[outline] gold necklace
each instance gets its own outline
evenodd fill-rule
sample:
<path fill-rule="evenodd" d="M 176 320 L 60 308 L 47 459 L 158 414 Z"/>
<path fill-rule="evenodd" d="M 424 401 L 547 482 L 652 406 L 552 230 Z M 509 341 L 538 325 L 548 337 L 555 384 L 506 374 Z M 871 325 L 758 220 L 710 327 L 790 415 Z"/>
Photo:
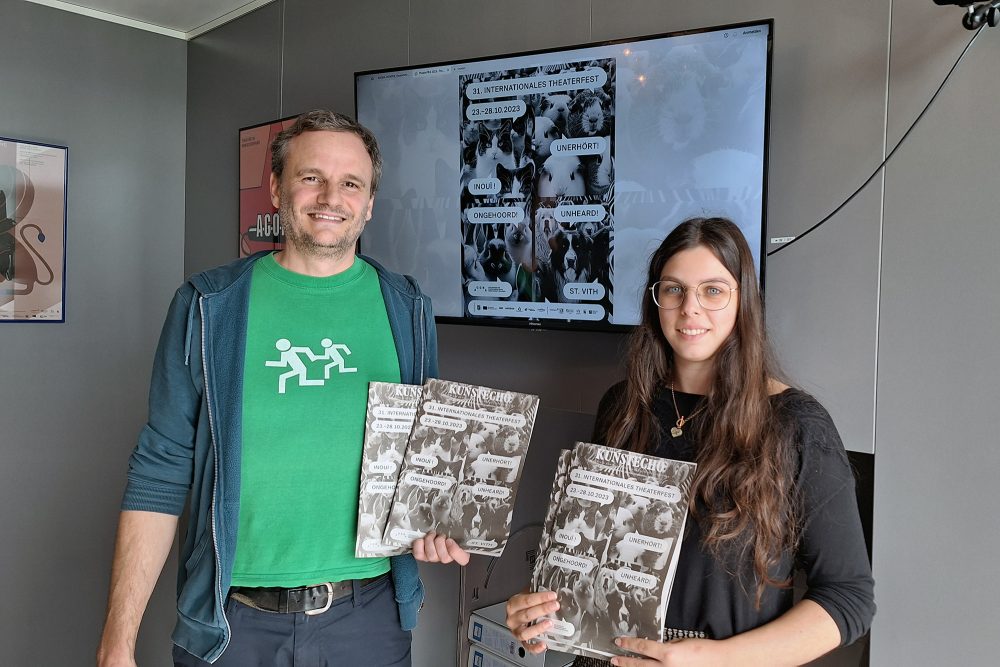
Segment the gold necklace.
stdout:
<path fill-rule="evenodd" d="M 677 419 L 674 426 L 670 430 L 672 437 L 677 438 L 683 434 L 683 426 L 692 419 L 699 413 L 707 407 L 707 402 L 686 417 L 680 414 L 676 400 L 673 381 L 670 386 L 673 405 Z"/>

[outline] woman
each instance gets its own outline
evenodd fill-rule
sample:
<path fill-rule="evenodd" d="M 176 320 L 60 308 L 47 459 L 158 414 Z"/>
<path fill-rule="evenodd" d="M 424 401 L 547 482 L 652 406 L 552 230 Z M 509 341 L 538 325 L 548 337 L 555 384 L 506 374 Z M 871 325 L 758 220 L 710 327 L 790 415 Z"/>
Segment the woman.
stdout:
<path fill-rule="evenodd" d="M 699 464 L 691 491 L 691 508 L 666 617 L 666 643 L 630 637 L 616 639 L 618 646 L 642 657 L 614 657 L 610 664 L 627 667 L 658 665 L 802 664 L 865 634 L 874 615 L 873 582 L 856 503 L 853 477 L 843 445 L 828 414 L 812 397 L 781 382 L 766 339 L 762 305 L 751 252 L 739 228 L 727 219 L 689 219 L 673 230 L 651 258 L 641 323 L 632 336 L 627 365 L 627 380 L 611 388 L 600 403 L 595 431 L 595 442 Z M 531 642 L 551 627 L 549 620 L 532 623 L 559 609 L 554 592 L 516 594 L 507 604 L 507 624 L 521 642 Z M 808 589 L 803 599 L 794 604 L 790 578 L 798 567 L 805 571 Z M 524 643 L 533 654 L 546 650 L 543 642 Z M 594 664 L 592 659 L 578 658 L 576 665 Z"/>

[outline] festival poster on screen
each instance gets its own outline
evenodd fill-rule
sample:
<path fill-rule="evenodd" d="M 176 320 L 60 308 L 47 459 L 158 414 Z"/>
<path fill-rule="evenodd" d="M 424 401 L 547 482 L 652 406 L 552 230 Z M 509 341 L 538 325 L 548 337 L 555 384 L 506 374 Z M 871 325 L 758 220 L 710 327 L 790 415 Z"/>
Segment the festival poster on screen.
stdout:
<path fill-rule="evenodd" d="M 239 133 L 239 168 L 240 190 L 239 213 L 239 257 L 245 257 L 261 250 L 276 250 L 282 248 L 283 234 L 277 209 L 272 205 L 270 191 L 271 157 L 271 144 L 278 133 L 292 125 L 294 121 L 293 117 L 241 129 Z"/>
<path fill-rule="evenodd" d="M 66 208 L 67 148 L 0 137 L 0 322 L 65 322 L 64 295 Z"/>
<path fill-rule="evenodd" d="M 672 229 L 685 218 L 722 216 L 734 220 L 746 234 L 759 269 L 763 246 L 771 22 L 763 21 L 540 51 L 355 73 L 357 117 L 377 135 L 387 164 L 373 210 L 377 225 L 368 225 L 360 241 L 363 252 L 397 271 L 414 276 L 435 304 L 435 315 L 445 321 L 488 325 L 603 331 L 639 322 L 649 256 Z"/>
<path fill-rule="evenodd" d="M 615 59 L 606 58 L 587 61 L 459 75 L 461 107 L 460 129 L 462 264 L 462 288 L 466 315 L 473 317 L 507 317 L 608 322 L 612 312 L 614 173 Z"/>

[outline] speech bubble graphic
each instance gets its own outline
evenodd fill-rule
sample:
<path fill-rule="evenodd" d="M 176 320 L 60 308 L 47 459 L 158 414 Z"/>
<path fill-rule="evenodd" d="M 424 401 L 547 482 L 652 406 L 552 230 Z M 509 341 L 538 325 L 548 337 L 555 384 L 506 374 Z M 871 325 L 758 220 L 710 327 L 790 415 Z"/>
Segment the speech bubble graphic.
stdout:
<path fill-rule="evenodd" d="M 519 466 L 520 457 L 511 457 L 489 454 L 485 454 L 480 456 L 477 460 L 485 464 L 507 469 L 515 469 Z"/>
<path fill-rule="evenodd" d="M 510 414 L 480 410 L 458 406 L 448 405 L 435 402 L 428 402 L 424 407 L 426 414 L 423 416 L 437 415 L 467 419 L 474 419 L 487 424 L 494 424 L 521 427 L 526 424 L 525 416 L 521 414 Z"/>
<path fill-rule="evenodd" d="M 615 571 L 615 580 L 628 586 L 632 586 L 642 588 L 648 590 L 655 588 L 657 584 L 657 577 L 643 572 L 638 572 L 625 568 Z"/>
<path fill-rule="evenodd" d="M 555 532 L 554 539 L 558 542 L 573 547 L 577 546 L 581 542 L 581 538 L 580 534 L 574 531 L 569 531 L 560 529 Z"/>
<path fill-rule="evenodd" d="M 576 633 L 576 629 L 574 625 L 564 620 L 548 617 L 552 624 L 551 628 L 547 634 L 554 634 L 559 636 L 570 637 Z"/>
<path fill-rule="evenodd" d="M 491 177 L 489 178 L 476 178 L 470 180 L 467 189 L 470 194 L 477 195 L 496 194 L 500 192 L 501 186 L 500 180 L 496 178 Z"/>
<path fill-rule="evenodd" d="M 369 538 L 362 541 L 362 549 L 371 552 L 387 552 L 395 550 L 395 547 L 384 545 L 378 540 L 373 538 Z"/>
<path fill-rule="evenodd" d="M 502 80 L 476 82 L 469 85 L 465 90 L 466 97 L 470 100 L 500 97 L 511 97 L 520 95 L 539 94 L 561 91 L 584 89 L 594 90 L 603 87 L 607 80 L 607 72 L 601 68 L 589 67 L 584 70 Z"/>
<path fill-rule="evenodd" d="M 430 488 L 442 490 L 448 490 L 455 482 L 453 478 L 438 477 L 410 472 L 405 475 L 405 481 L 409 484 L 425 488 Z"/>
<path fill-rule="evenodd" d="M 557 221 L 571 223 L 592 221 L 596 222 L 600 222 L 606 217 L 607 213 L 604 207 L 599 205 L 583 205 L 561 204 L 554 209 L 554 216 Z"/>
<path fill-rule="evenodd" d="M 563 287 L 563 294 L 567 299 L 586 300 L 599 300 L 604 298 L 606 291 L 604 286 L 597 282 L 589 283 L 566 283 Z"/>
<path fill-rule="evenodd" d="M 526 108 L 525 103 L 521 100 L 504 100 L 504 101 L 470 104 L 466 109 L 465 115 L 468 120 L 479 121 L 494 119 L 510 119 L 517 118 L 525 114 Z"/>
<path fill-rule="evenodd" d="M 368 484 L 365 490 L 369 493 L 380 495 L 390 495 L 394 493 L 395 489 L 395 483 L 392 481 L 372 480 Z"/>
<path fill-rule="evenodd" d="M 415 540 L 423 538 L 427 533 L 397 528 L 392 529 L 390 532 L 390 536 L 393 540 L 404 543 L 410 543 Z"/>
<path fill-rule="evenodd" d="M 480 496 L 493 498 L 504 499 L 510 496 L 510 489 L 503 486 L 496 486 L 479 483 L 473 487 L 473 493 Z"/>
<path fill-rule="evenodd" d="M 467 290 L 470 296 L 497 297 L 506 297 L 512 294 L 513 288 L 509 283 L 497 280 L 498 281 L 471 281 L 468 283 Z"/>
<path fill-rule="evenodd" d="M 373 474 L 388 475 L 395 473 L 397 469 L 397 463 L 390 461 L 377 461 L 371 463 L 368 468 L 369 472 Z"/>
<path fill-rule="evenodd" d="M 486 549 L 493 549 L 497 547 L 498 543 L 493 540 L 467 540 L 465 545 L 473 548 Z"/>
<path fill-rule="evenodd" d="M 610 491 L 606 489 L 600 489 L 578 484 L 570 484 L 567 488 L 566 493 L 570 496 L 579 499 L 597 502 L 602 505 L 610 503 L 614 498 L 614 494 Z"/>
<path fill-rule="evenodd" d="M 428 427 L 439 428 L 455 431 L 457 432 L 465 430 L 466 426 L 465 422 L 460 420 L 429 414 L 423 414 L 420 419 L 421 424 Z"/>
<path fill-rule="evenodd" d="M 594 137 L 563 139 L 558 139 L 551 142 L 550 149 L 552 155 L 595 155 L 603 153 L 606 147 L 606 138 L 599 136 Z"/>
<path fill-rule="evenodd" d="M 646 550 L 658 553 L 665 553 L 669 547 L 669 541 L 653 537 L 634 532 L 626 534 L 623 539 L 627 543 L 638 546 Z"/>
<path fill-rule="evenodd" d="M 480 224 L 507 223 L 516 224 L 524 221 L 524 209 L 519 206 L 481 206 L 466 210 L 466 215 L 470 224 Z"/>
<path fill-rule="evenodd" d="M 557 551 L 550 551 L 547 560 L 548 563 L 559 568 L 577 571 L 583 574 L 587 574 L 594 568 L 596 563 L 593 559 L 577 557 Z"/>
<path fill-rule="evenodd" d="M 373 410 L 373 416 L 378 419 L 399 420 L 408 420 L 412 421 L 415 417 L 416 413 L 416 408 L 393 407 L 385 406 L 376 406 Z"/>
<path fill-rule="evenodd" d="M 372 422 L 372 431 L 382 433 L 409 433 L 412 426 L 412 422 L 396 420 L 391 420 L 377 419 Z"/>
<path fill-rule="evenodd" d="M 623 491 L 635 495 L 659 499 L 673 503 L 680 501 L 682 497 L 680 491 L 677 487 L 669 485 L 662 487 L 627 479 L 619 478 L 583 470 L 575 469 L 570 472 L 571 481 L 591 484 L 618 491 Z"/>
<path fill-rule="evenodd" d="M 427 468 L 433 468 L 438 464 L 439 460 L 436 456 L 425 454 L 413 454 L 410 460 L 412 464 Z"/>

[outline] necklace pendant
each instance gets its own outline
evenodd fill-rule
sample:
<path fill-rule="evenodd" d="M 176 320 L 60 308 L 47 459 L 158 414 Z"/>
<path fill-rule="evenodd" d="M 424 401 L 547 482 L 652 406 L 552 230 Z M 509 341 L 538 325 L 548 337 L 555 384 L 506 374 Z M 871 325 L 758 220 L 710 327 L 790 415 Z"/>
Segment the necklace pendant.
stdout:
<path fill-rule="evenodd" d="M 683 431 L 680 427 L 676 426 L 673 426 L 670 431 L 672 436 L 672 437 L 676 438 L 680 437 L 683 433 Z"/>

